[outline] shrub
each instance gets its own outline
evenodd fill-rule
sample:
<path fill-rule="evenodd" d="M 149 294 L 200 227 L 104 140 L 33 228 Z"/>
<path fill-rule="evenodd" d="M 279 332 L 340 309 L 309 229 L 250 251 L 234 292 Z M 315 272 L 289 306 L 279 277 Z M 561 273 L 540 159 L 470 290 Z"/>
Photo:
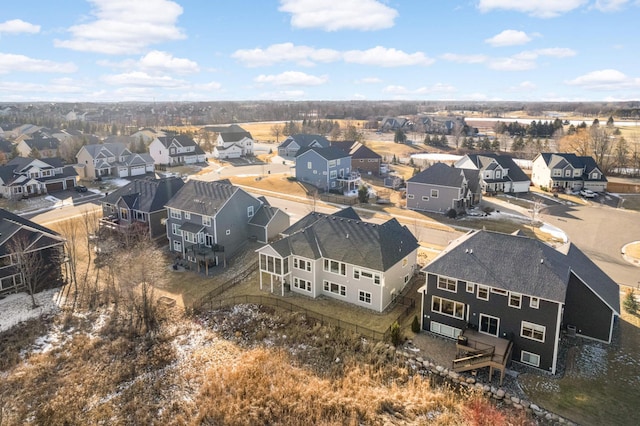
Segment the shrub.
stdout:
<path fill-rule="evenodd" d="M 636 314 L 640 307 L 638 302 L 635 297 L 635 293 L 633 288 L 629 288 L 626 292 L 623 304 L 625 311 L 631 314 Z"/>
<path fill-rule="evenodd" d="M 411 330 L 415 333 L 419 333 L 420 331 L 420 323 L 418 319 L 417 315 L 415 315 L 411 325 Z"/>
<path fill-rule="evenodd" d="M 454 208 L 450 209 L 446 212 L 446 216 L 449 218 L 454 219 L 457 217 L 457 212 Z"/>
<path fill-rule="evenodd" d="M 403 337 L 401 329 L 399 324 L 396 320 L 391 326 L 390 329 L 390 338 L 391 342 L 394 346 L 398 346 L 402 343 Z"/>

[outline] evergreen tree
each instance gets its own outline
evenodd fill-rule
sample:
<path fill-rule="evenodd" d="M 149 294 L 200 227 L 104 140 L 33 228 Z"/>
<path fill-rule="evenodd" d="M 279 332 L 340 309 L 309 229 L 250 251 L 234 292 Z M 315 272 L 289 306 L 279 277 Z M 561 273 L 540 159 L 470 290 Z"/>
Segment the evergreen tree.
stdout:
<path fill-rule="evenodd" d="M 631 288 L 626 291 L 624 300 L 623 301 L 623 306 L 626 311 L 631 314 L 636 314 L 640 307 L 638 302 L 635 296 L 635 291 Z"/>

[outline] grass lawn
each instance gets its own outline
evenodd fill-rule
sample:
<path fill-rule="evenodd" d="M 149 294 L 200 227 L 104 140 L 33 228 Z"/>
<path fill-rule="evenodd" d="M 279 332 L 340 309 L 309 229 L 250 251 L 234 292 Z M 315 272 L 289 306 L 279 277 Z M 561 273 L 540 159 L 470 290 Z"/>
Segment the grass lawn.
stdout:
<path fill-rule="evenodd" d="M 640 401 L 640 316 L 623 313 L 619 326 L 619 336 L 611 346 L 594 342 L 585 342 L 584 345 L 569 349 L 567 371 L 561 379 L 553 379 L 538 375 L 528 374 L 521 376 L 520 383 L 532 401 L 545 408 L 568 418 L 580 424 L 591 425 L 638 425 L 637 411 Z"/>
<path fill-rule="evenodd" d="M 640 243 L 639 244 L 638 242 L 627 245 L 625 249 L 625 253 L 626 255 L 635 259 L 640 260 Z"/>
<path fill-rule="evenodd" d="M 622 197 L 624 201 L 622 204 L 622 208 L 629 210 L 631 210 L 640 211 L 640 195 L 632 194 L 622 194 L 621 197 Z"/>

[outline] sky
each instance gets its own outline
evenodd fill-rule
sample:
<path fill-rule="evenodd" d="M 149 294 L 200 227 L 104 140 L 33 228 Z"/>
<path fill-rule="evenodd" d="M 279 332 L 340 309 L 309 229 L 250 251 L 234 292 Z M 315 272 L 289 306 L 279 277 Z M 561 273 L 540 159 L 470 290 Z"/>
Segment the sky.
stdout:
<path fill-rule="evenodd" d="M 271 100 L 373 100 L 548 101 L 640 101 L 640 0 L 166 0 L 21 0 L 4 2 L 0 12 L 0 102 L 77 102 Z"/>

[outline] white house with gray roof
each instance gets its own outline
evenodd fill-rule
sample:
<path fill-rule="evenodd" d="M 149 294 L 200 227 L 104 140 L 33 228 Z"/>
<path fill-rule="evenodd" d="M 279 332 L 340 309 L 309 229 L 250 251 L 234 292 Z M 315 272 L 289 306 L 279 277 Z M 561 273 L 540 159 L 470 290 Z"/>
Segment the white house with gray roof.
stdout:
<path fill-rule="evenodd" d="M 454 339 L 467 330 L 472 330 L 483 336 L 510 341 L 513 347 L 512 360 L 553 373 L 558 372 L 559 341 L 568 333 L 608 343 L 612 341 L 614 324 L 620 313 L 619 286 L 571 242 L 557 249 L 538 240 L 520 235 L 481 231 L 472 231 L 453 242 L 437 257 L 422 270 L 426 273 L 426 283 L 419 291 L 422 297 L 421 328 Z"/>
<path fill-rule="evenodd" d="M 94 144 L 86 145 L 81 148 L 76 156 L 78 162 L 75 166 L 79 176 L 86 179 L 93 179 L 105 177 L 122 177 L 139 176 L 155 172 L 154 162 L 150 155 L 145 153 L 132 153 L 125 144 L 116 142 L 112 143 Z"/>
<path fill-rule="evenodd" d="M 529 178 L 515 162 L 511 156 L 492 153 L 485 153 L 483 154 L 467 154 L 455 163 L 454 167 L 459 168 L 477 170 L 479 171 L 481 188 L 484 193 L 493 193 L 497 192 L 514 193 L 528 193 L 531 182 Z"/>
<path fill-rule="evenodd" d="M 578 156 L 572 153 L 539 153 L 533 161 L 532 166 L 532 182 L 539 187 L 545 187 L 551 189 L 571 190 L 575 191 L 583 189 L 587 189 L 597 192 L 604 192 L 607 188 L 607 179 L 593 158 L 589 156 Z"/>
<path fill-rule="evenodd" d="M 409 229 L 394 218 L 382 224 L 376 224 L 363 221 L 353 211 L 348 214 L 336 214 L 328 215 L 314 212 L 301 219 L 303 226 L 293 225 L 291 230 L 283 231 L 287 236 L 258 250 L 260 266 L 260 287 L 269 286 L 271 292 L 279 292 L 284 295 L 285 287 L 293 292 L 314 298 L 325 296 L 377 311 L 382 312 L 400 293 L 416 271 L 418 242 Z"/>
<path fill-rule="evenodd" d="M 236 125 L 234 125 L 227 128 L 222 128 L 217 137 L 214 152 L 214 157 L 222 159 L 229 158 L 236 158 L 253 155 L 254 151 L 254 141 L 250 132 L 247 131 Z"/>
<path fill-rule="evenodd" d="M 174 135 L 172 136 L 156 137 L 149 145 L 149 153 L 154 160 L 155 164 L 173 166 L 185 164 L 191 164 L 202 163 L 206 161 L 206 156 L 204 151 L 192 138 L 187 135 Z"/>

